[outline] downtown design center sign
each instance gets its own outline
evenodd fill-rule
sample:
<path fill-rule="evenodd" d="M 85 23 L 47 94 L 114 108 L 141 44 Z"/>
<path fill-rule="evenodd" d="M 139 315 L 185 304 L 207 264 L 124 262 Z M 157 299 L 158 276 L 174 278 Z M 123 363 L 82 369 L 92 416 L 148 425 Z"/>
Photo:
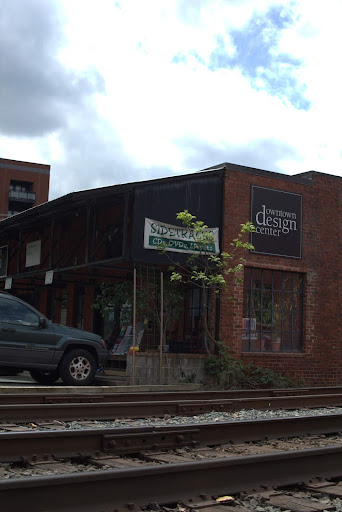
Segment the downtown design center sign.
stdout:
<path fill-rule="evenodd" d="M 295 258 L 302 258 L 302 196 L 299 194 L 256 186 L 252 186 L 251 195 L 251 220 L 257 230 L 251 234 L 251 242 L 254 246 L 254 253 L 265 254 Z"/>
<path fill-rule="evenodd" d="M 205 230 L 212 235 L 212 243 L 209 243 L 204 246 L 200 245 L 196 242 L 196 235 L 193 230 L 187 228 L 167 224 L 160 221 L 145 218 L 144 239 L 144 249 L 151 249 L 160 250 L 161 246 L 165 247 L 166 251 L 194 254 L 201 252 L 204 252 L 210 254 L 219 254 L 219 228 L 209 228 Z"/>

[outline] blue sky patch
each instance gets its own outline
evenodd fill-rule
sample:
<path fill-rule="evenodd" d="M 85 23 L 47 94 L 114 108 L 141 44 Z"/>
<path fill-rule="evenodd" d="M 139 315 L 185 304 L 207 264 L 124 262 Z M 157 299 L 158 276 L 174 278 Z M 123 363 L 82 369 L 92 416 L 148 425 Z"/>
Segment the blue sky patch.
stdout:
<path fill-rule="evenodd" d="M 205 65 L 205 61 L 204 60 L 195 50 L 191 50 L 186 54 L 179 52 L 171 59 L 171 63 L 176 63 L 176 64 L 180 63 L 187 64 L 188 62 L 188 56 L 194 57 L 200 64 Z"/>
<path fill-rule="evenodd" d="M 310 109 L 310 103 L 305 97 L 305 86 L 300 84 L 295 75 L 296 69 L 300 67 L 301 61 L 289 54 L 279 53 L 277 50 L 282 31 L 295 23 L 294 16 L 290 9 L 282 6 L 274 6 L 261 16 L 260 14 L 251 19 L 244 29 L 231 31 L 229 35 L 235 48 L 235 54 L 227 51 L 222 35 L 217 37 L 217 47 L 210 57 L 209 68 L 214 71 L 223 68 L 238 68 L 242 70 L 243 74 L 249 78 L 253 87 L 258 90 L 263 89 L 269 93 L 291 103 L 295 108 L 306 110 Z"/>

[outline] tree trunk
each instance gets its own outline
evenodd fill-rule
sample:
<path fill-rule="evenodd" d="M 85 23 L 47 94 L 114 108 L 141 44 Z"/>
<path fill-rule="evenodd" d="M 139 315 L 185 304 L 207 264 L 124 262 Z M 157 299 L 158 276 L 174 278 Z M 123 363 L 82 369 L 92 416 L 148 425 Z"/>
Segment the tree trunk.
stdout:
<path fill-rule="evenodd" d="M 209 289 L 209 302 L 208 311 L 209 315 L 208 328 L 209 332 L 211 335 L 211 342 L 209 348 L 211 352 L 214 352 L 215 348 L 215 343 L 213 343 L 212 339 L 216 340 L 215 336 L 216 326 L 216 302 L 217 296 L 215 292 L 216 288 L 216 287 Z"/>
<path fill-rule="evenodd" d="M 208 354 L 212 353 L 209 346 L 208 341 L 209 340 L 215 343 L 216 341 L 212 336 L 208 328 L 208 322 L 207 315 L 208 311 L 207 296 L 207 290 L 205 286 L 204 285 L 201 289 L 201 333 L 203 337 L 205 349 Z"/>

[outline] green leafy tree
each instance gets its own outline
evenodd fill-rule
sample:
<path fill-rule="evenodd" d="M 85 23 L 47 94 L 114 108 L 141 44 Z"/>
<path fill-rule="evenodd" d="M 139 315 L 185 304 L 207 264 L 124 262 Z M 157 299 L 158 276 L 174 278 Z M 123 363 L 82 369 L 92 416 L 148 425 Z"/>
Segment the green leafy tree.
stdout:
<path fill-rule="evenodd" d="M 242 255 L 245 251 L 252 250 L 253 246 L 247 239 L 250 233 L 256 230 L 250 221 L 241 225 L 240 232 L 230 245 L 231 251 L 213 255 L 212 248 L 215 244 L 214 235 L 205 223 L 199 220 L 187 210 L 177 213 L 177 219 L 191 232 L 196 244 L 196 252 L 189 257 L 185 265 L 175 264 L 171 267 L 171 282 L 186 282 L 201 289 L 201 329 L 205 347 L 208 354 L 213 352 L 218 343 L 214 335 L 214 329 L 216 312 L 215 303 L 216 305 L 215 295 L 227 287 L 227 282 L 231 276 L 239 281 L 244 262 Z M 166 254 L 167 250 L 166 244 L 162 244 L 160 248 L 162 253 Z M 169 254 L 167 255 L 172 262 Z"/>

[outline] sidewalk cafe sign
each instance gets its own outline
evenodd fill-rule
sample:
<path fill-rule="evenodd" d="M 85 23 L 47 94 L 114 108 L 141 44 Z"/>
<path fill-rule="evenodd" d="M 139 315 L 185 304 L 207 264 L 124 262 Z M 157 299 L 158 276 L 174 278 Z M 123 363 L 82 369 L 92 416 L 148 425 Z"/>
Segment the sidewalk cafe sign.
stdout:
<path fill-rule="evenodd" d="M 7 276 L 8 256 L 8 246 L 4 246 L 0 247 L 0 279 L 1 277 L 5 277 Z"/>
<path fill-rule="evenodd" d="M 251 242 L 255 248 L 253 252 L 257 253 L 296 258 L 301 258 L 302 244 L 302 196 L 299 194 L 256 186 L 252 186 L 251 195 L 251 220 L 256 229 L 251 235 Z"/>
<path fill-rule="evenodd" d="M 171 225 L 158 221 L 147 218 L 145 218 L 144 241 L 144 248 L 159 250 L 162 245 L 164 245 L 167 251 L 185 253 L 191 253 L 195 254 L 201 252 L 212 254 L 219 254 L 219 228 L 210 228 L 206 229 L 213 237 L 213 243 L 210 243 L 203 246 L 196 243 L 196 235 L 193 230 L 183 227 Z"/>

